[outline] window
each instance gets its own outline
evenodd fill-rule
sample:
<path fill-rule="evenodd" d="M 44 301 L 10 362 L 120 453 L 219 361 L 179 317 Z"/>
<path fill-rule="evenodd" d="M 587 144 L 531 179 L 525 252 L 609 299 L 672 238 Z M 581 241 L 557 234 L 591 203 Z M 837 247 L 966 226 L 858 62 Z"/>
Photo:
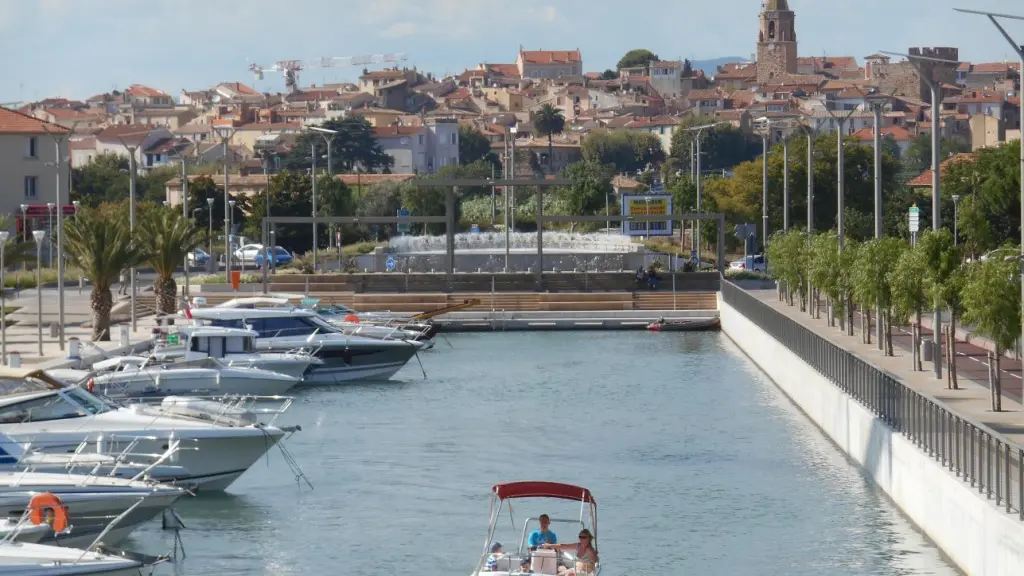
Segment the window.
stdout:
<path fill-rule="evenodd" d="M 90 415 L 84 409 L 67 402 L 59 393 L 34 399 L 7 406 L 0 410 L 0 423 L 9 424 L 44 421 L 83 417 Z"/>
<path fill-rule="evenodd" d="M 33 136 L 26 139 L 26 145 L 25 158 L 37 158 L 37 137 Z"/>
<path fill-rule="evenodd" d="M 458 163 L 458 161 L 456 157 L 451 157 L 451 165 L 457 165 Z"/>
<path fill-rule="evenodd" d="M 24 196 L 27 198 L 35 198 L 37 195 L 37 180 L 38 180 L 36 176 L 26 176 L 24 180 Z"/>
<path fill-rule="evenodd" d="M 449 136 L 451 136 L 451 143 L 452 145 L 456 145 L 458 143 L 457 138 L 457 133 L 453 133 Z"/>
<path fill-rule="evenodd" d="M 424 143 L 424 136 L 423 134 L 419 134 L 418 137 L 418 143 L 419 145 L 423 145 Z"/>

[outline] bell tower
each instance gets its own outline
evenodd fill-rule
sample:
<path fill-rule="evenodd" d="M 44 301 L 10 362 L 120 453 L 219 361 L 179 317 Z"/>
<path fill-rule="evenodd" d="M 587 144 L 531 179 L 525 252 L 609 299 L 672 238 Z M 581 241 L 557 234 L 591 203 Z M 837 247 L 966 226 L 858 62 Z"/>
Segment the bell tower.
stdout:
<path fill-rule="evenodd" d="M 797 39 L 795 29 L 795 13 L 789 9 L 788 0 L 763 0 L 760 18 L 760 29 L 757 50 L 757 79 L 759 83 L 771 82 L 797 73 Z"/>

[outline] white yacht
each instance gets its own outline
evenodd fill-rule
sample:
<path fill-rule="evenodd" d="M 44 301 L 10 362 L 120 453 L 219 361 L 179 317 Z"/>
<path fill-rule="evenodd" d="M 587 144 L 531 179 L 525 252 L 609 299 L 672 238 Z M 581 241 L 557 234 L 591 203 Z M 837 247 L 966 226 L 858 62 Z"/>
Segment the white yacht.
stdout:
<path fill-rule="evenodd" d="M 31 512 L 32 523 L 38 526 L 47 514 L 60 513 L 66 515 L 66 530 L 56 522 L 36 541 L 70 547 L 89 546 L 103 533 L 112 520 L 123 515 L 120 521 L 103 535 L 103 544 L 113 545 L 126 537 L 140 525 L 158 516 L 187 493 L 184 488 L 147 481 L 138 481 L 98 476 L 20 472 L 0 473 L 0 516 L 14 521 Z"/>
<path fill-rule="evenodd" d="M 204 491 L 224 490 L 287 434 L 286 430 L 272 425 L 273 419 L 266 424 L 254 423 L 255 417 L 242 418 L 226 413 L 210 416 L 173 406 L 166 409 L 140 404 L 119 406 L 78 387 L 66 387 L 42 371 L 4 368 L 0 372 L 0 431 L 15 441 L 48 453 L 66 453 L 75 451 L 82 442 L 94 442 L 100 453 L 118 452 L 133 444 L 137 444 L 137 450 L 152 453 L 164 452 L 177 439 L 190 449 L 179 450 L 168 462 L 187 469 L 187 475 L 172 480 L 192 484 Z M 176 398 L 164 398 L 164 404 Z"/>
<path fill-rule="evenodd" d="M 273 396 L 282 394 L 299 382 L 297 377 L 246 366 L 227 366 L 213 358 L 195 358 L 185 362 L 162 362 L 153 357 L 133 356 L 117 356 L 100 361 L 92 365 L 92 371 L 65 369 L 49 370 L 51 375 L 69 384 L 84 383 L 88 380 L 95 393 L 114 398 L 161 397 L 186 394 L 215 395 L 244 394 L 250 395 Z"/>
<path fill-rule="evenodd" d="M 230 308 L 213 307 L 189 310 L 193 320 L 201 324 L 224 327 L 251 329 L 257 333 L 256 347 L 258 351 L 291 350 L 302 347 L 313 348 L 315 355 L 324 362 L 312 367 L 300 385 L 333 384 L 356 380 L 387 380 L 400 370 L 423 346 L 421 342 L 398 340 L 384 340 L 348 335 L 310 310 L 280 307 L 262 308 Z"/>
<path fill-rule="evenodd" d="M 20 542 L 0 542 L 0 574 L 15 576 L 142 576 L 144 569 L 166 561 L 166 557 L 157 557 L 125 552 L 109 554 L 99 550 L 91 551 L 75 548 L 68 548 Z"/>
<path fill-rule="evenodd" d="M 302 380 L 310 367 L 324 363 L 314 355 L 302 349 L 288 352 L 257 352 L 255 342 L 259 334 L 250 330 L 209 326 L 190 326 L 180 328 L 178 334 L 181 344 L 177 346 L 163 346 L 154 351 L 154 356 L 159 359 L 180 357 L 190 361 L 213 358 L 229 367 L 252 368 L 286 375 Z"/>

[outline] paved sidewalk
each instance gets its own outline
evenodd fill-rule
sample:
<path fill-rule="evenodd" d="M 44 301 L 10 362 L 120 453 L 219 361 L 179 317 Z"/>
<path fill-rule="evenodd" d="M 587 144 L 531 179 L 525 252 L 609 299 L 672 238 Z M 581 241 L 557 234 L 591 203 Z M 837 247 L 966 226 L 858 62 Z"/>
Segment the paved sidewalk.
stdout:
<path fill-rule="evenodd" d="M 894 331 L 894 357 L 884 356 L 875 343 L 869 344 L 862 343 L 859 333 L 849 336 L 837 327 L 828 327 L 823 308 L 822 318 L 816 320 L 806 313 L 800 311 L 799 305 L 790 306 L 778 300 L 777 292 L 772 290 L 748 291 L 753 296 L 835 344 L 858 355 L 898 378 L 910 388 L 945 404 L 947 409 L 969 420 L 983 424 L 1016 444 L 1024 446 L 1024 404 L 1004 394 L 1002 413 L 991 412 L 991 400 L 989 390 L 971 378 L 970 373 L 977 377 L 977 368 L 965 366 L 960 369 L 960 390 L 948 390 L 944 374 L 941 380 L 936 379 L 929 363 L 923 363 L 925 371 L 917 372 L 912 369 L 910 351 L 896 345 L 898 340 Z M 1004 388 L 1019 380 L 1004 377 Z M 977 354 L 978 349 L 963 351 L 968 355 Z M 1020 385 L 1016 384 L 1016 398 L 1020 398 Z M 855 329 L 859 328 L 859 321 L 855 318 Z M 901 336 L 909 343 L 909 335 Z M 983 366 L 980 373 L 986 373 Z M 1016 369 L 1019 375 L 1019 364 Z"/>

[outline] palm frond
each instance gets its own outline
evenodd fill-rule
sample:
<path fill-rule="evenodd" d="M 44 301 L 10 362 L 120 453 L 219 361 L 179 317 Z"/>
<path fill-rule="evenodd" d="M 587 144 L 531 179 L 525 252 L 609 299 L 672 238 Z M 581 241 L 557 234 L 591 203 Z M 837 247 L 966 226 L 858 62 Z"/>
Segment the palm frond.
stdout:
<path fill-rule="evenodd" d="M 73 264 L 81 269 L 97 290 L 108 290 L 113 283 L 117 282 L 122 272 L 145 261 L 147 253 L 137 243 L 133 242 L 127 216 L 124 212 L 116 213 L 104 213 L 91 209 L 82 209 L 75 218 L 68 221 L 65 230 L 65 248 Z"/>
<path fill-rule="evenodd" d="M 171 279 L 176 268 L 182 265 L 188 253 L 204 243 L 204 233 L 190 220 L 174 209 L 158 207 L 145 213 L 138 229 L 138 241 L 146 254 L 146 259 L 161 280 Z"/>

